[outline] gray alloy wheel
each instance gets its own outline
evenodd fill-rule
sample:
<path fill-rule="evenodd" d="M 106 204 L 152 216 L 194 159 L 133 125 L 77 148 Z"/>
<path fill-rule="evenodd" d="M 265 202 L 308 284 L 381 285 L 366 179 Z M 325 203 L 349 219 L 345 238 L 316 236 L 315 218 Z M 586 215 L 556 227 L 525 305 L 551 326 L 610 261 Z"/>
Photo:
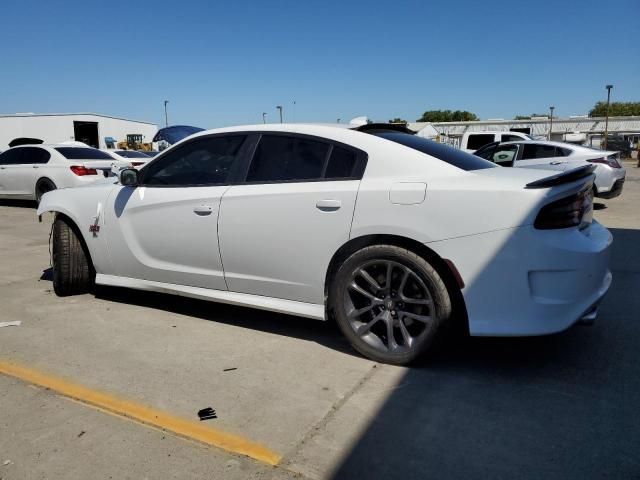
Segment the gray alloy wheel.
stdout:
<path fill-rule="evenodd" d="M 421 257 L 410 251 L 394 246 L 380 245 L 366 248 L 352 255 L 341 267 L 336 277 L 332 294 L 332 306 L 339 325 L 356 350 L 368 357 L 385 363 L 402 364 L 409 363 L 426 351 L 440 326 L 451 315 L 451 303 L 444 283 L 436 271 Z"/>

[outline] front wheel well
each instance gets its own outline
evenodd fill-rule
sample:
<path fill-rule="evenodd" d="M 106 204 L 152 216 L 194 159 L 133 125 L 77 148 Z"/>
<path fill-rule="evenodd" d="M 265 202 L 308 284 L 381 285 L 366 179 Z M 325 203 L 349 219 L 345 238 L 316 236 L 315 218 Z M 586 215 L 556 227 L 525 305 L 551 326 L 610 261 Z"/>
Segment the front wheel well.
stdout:
<path fill-rule="evenodd" d="M 95 273 L 95 268 L 93 264 L 92 257 L 85 238 L 76 222 L 72 218 L 65 214 L 61 212 L 53 210 L 50 212 L 54 214 L 54 219 L 52 223 L 52 230 L 56 220 L 60 219 L 67 223 L 74 232 L 80 241 L 83 250 L 86 256 L 91 271 Z"/>
<path fill-rule="evenodd" d="M 435 252 L 424 244 L 410 238 L 394 235 L 380 234 L 362 236 L 350 240 L 338 249 L 331 259 L 325 278 L 325 300 L 326 318 L 332 318 L 333 313 L 329 311 L 328 297 L 330 285 L 339 268 L 346 259 L 354 253 L 363 248 L 375 245 L 391 245 L 403 248 L 413 252 L 429 262 L 442 278 L 452 300 L 453 313 L 457 326 L 461 328 L 468 334 L 468 317 L 465 303 L 462 295 L 460 281 L 448 263 Z"/>

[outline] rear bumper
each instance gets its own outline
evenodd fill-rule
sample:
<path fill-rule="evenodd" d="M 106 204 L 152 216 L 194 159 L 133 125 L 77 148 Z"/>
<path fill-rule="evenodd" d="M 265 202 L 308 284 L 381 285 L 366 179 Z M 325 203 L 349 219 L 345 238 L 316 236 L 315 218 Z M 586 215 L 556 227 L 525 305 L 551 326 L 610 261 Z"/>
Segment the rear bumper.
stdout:
<path fill-rule="evenodd" d="M 532 227 L 522 227 L 428 244 L 440 255 L 454 262 L 466 285 L 462 292 L 467 309 L 470 335 L 487 336 L 528 336 L 549 334 L 564 330 L 591 314 L 610 286 L 612 277 L 608 268 L 612 235 L 596 221 L 587 230 L 581 231 L 575 229 L 537 230 Z"/>
<path fill-rule="evenodd" d="M 606 199 L 610 199 L 618 196 L 622 193 L 623 187 L 625 180 L 625 176 L 615 181 L 613 185 L 610 190 L 606 192 L 600 192 L 599 190 L 596 196 L 602 198 Z"/>

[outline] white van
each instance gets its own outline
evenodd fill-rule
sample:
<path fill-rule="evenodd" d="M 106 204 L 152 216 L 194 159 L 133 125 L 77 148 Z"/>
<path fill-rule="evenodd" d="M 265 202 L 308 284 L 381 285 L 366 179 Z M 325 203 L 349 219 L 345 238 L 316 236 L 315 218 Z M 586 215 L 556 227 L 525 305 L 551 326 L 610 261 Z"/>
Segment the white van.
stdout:
<path fill-rule="evenodd" d="M 520 132 L 506 131 L 477 131 L 473 132 L 467 132 L 463 134 L 460 145 L 460 149 L 467 152 L 472 153 L 486 145 L 493 142 L 505 142 L 527 140 L 532 140 L 533 138 L 526 134 Z"/>

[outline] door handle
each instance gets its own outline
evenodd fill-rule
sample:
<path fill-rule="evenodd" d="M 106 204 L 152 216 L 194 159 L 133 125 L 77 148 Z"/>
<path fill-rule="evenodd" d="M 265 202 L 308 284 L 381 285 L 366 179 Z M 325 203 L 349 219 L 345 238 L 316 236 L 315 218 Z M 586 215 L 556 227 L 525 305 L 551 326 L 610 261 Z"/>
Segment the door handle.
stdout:
<path fill-rule="evenodd" d="M 205 216 L 209 215 L 213 212 L 213 208 L 211 206 L 205 205 L 200 205 L 202 206 L 197 206 L 193 208 L 194 213 L 195 213 L 200 216 Z"/>
<path fill-rule="evenodd" d="M 325 199 L 317 201 L 316 206 L 319 210 L 327 212 L 335 211 L 341 208 L 341 201 L 333 199 Z"/>
<path fill-rule="evenodd" d="M 550 165 L 557 165 L 563 163 L 560 161 L 554 161 L 550 162 Z"/>
<path fill-rule="evenodd" d="M 32 165 L 32 168 L 36 169 L 39 167 L 36 165 Z"/>

